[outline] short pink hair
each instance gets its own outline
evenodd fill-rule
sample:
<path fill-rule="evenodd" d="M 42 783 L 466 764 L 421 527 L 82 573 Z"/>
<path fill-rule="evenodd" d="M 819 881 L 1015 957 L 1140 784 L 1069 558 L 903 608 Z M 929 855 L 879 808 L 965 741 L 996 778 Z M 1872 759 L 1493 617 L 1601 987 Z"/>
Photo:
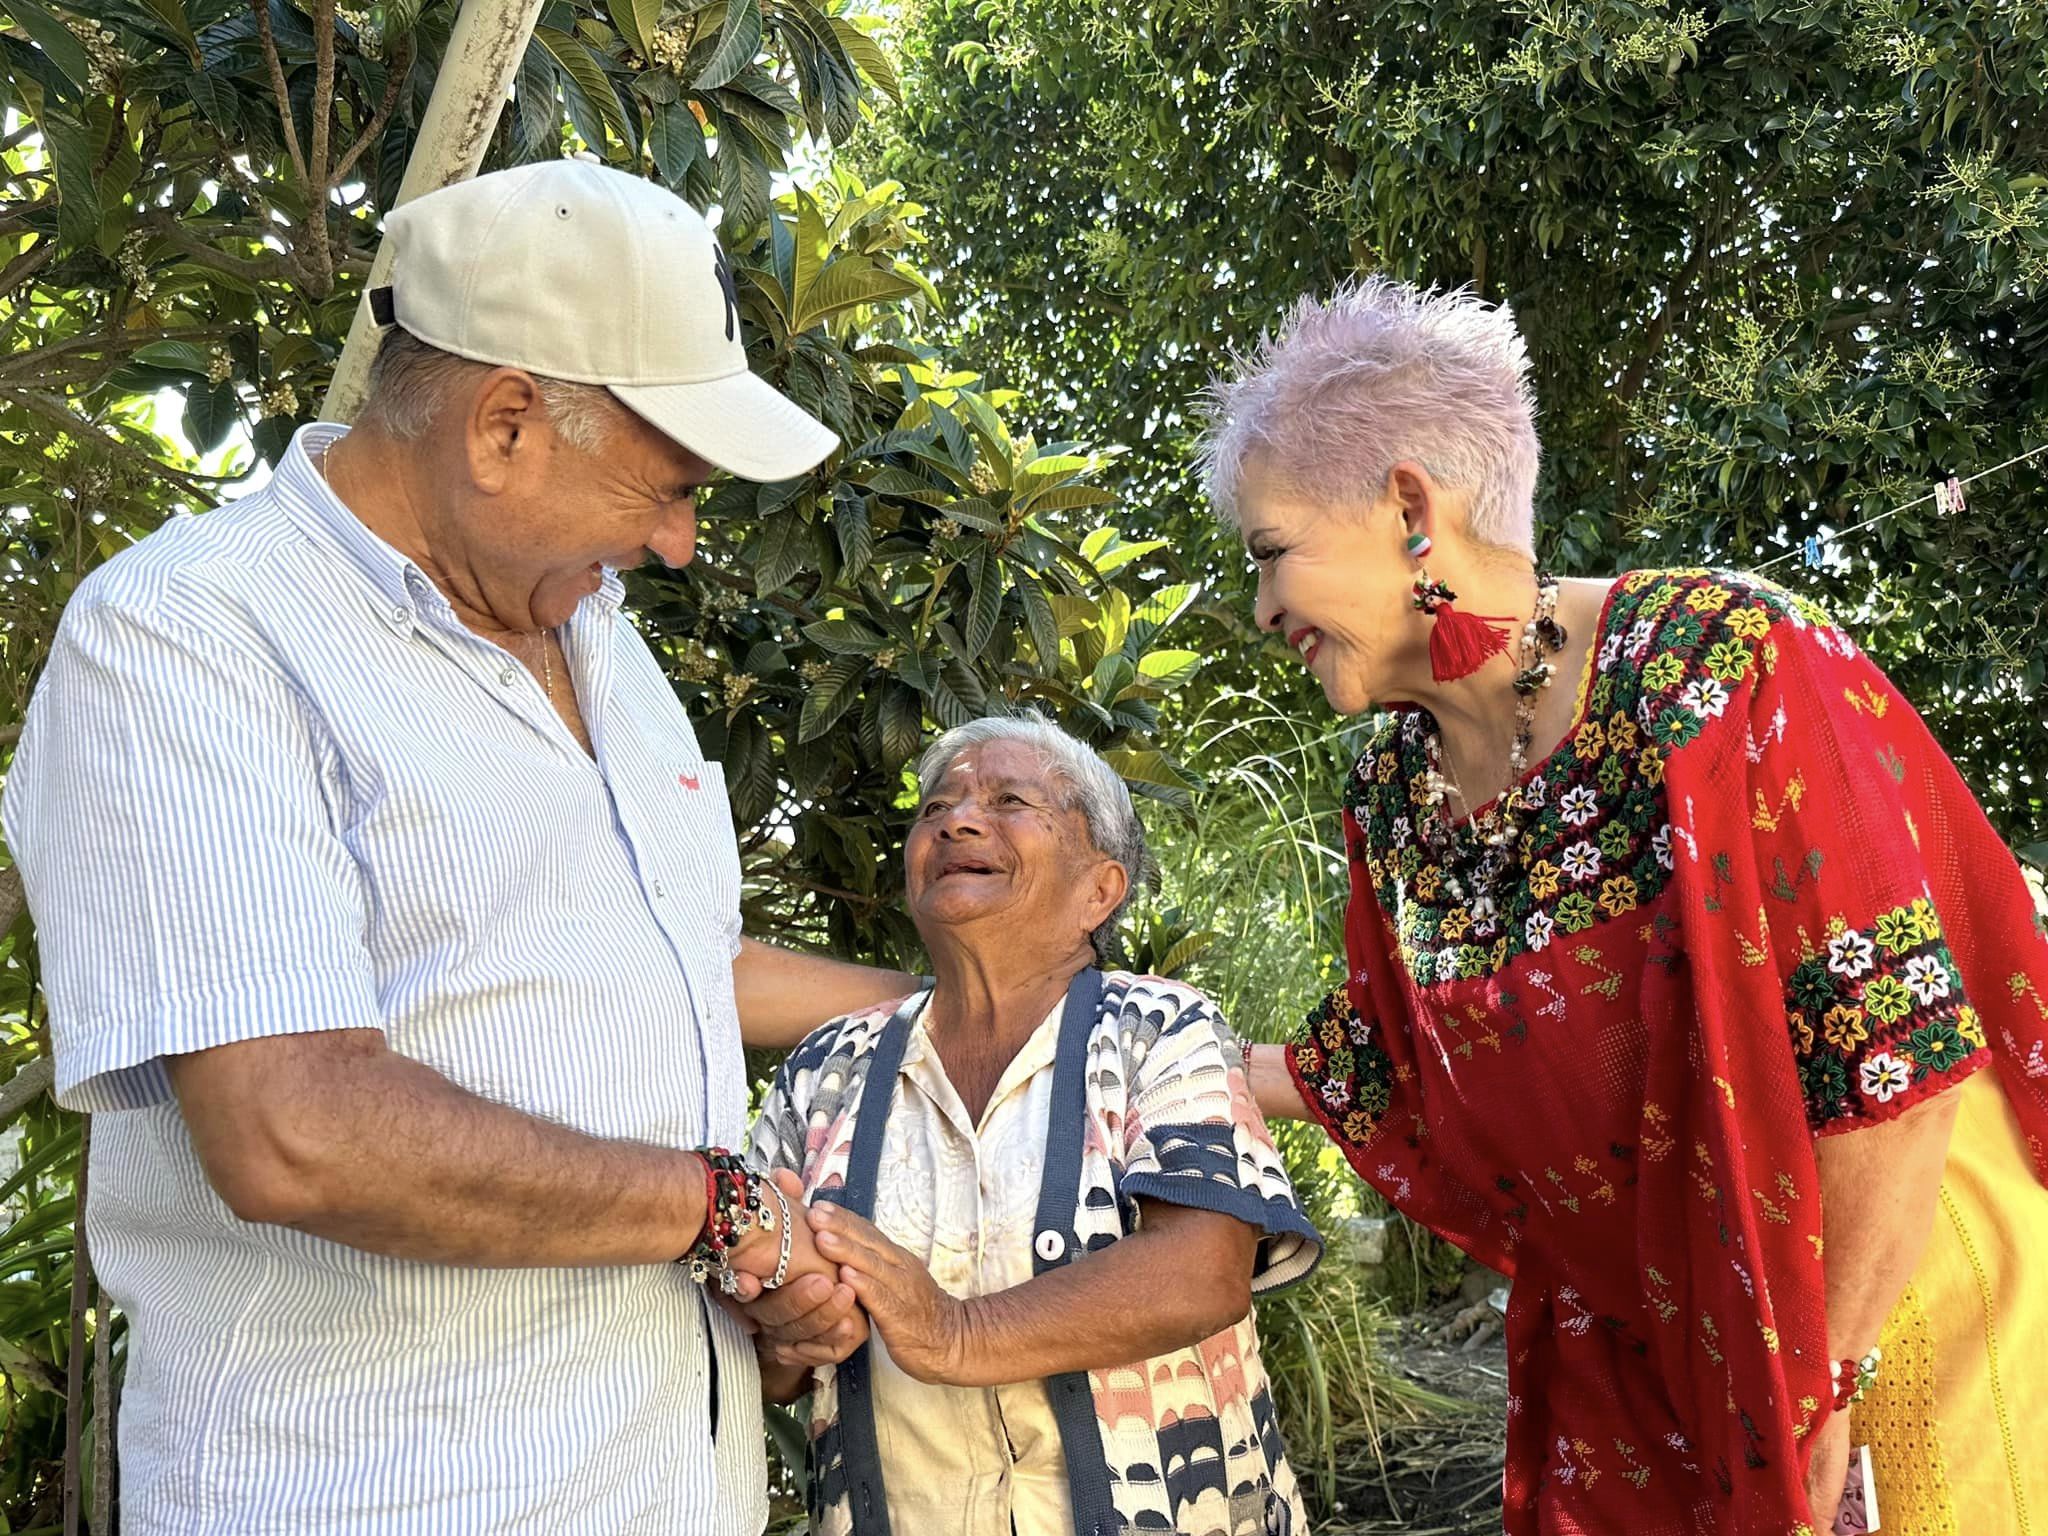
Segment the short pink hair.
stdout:
<path fill-rule="evenodd" d="M 1488 305 L 1466 290 L 1439 292 L 1375 276 L 1343 288 L 1326 303 L 1304 297 L 1250 355 L 1236 355 L 1236 378 L 1211 383 L 1201 457 L 1208 492 L 1225 517 L 1239 518 L 1239 492 L 1249 464 L 1294 492 L 1334 506 L 1377 496 L 1396 462 L 1417 460 L 1441 483 L 1469 494 L 1471 534 L 1478 541 L 1534 555 L 1533 494 L 1540 458 L 1527 350 L 1506 305 Z"/>

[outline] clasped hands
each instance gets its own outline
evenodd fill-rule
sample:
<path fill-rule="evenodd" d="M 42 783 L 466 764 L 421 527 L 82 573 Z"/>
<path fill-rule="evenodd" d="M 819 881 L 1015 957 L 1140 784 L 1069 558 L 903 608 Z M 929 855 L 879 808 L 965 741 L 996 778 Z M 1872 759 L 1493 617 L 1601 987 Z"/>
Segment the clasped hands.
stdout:
<path fill-rule="evenodd" d="M 882 1235 L 871 1223 L 831 1202 L 804 1203 L 801 1178 L 784 1169 L 773 1175 L 795 1217 L 788 1271 L 780 1288 L 764 1291 L 761 1281 L 773 1274 L 780 1249 L 780 1234 L 756 1231 L 737 1245 L 729 1261 L 740 1283 L 736 1295 L 722 1299 L 756 1337 L 763 1358 L 788 1366 L 818 1367 L 842 1362 L 867 1340 L 871 1320 L 879 1328 L 895 1363 L 919 1380 L 941 1381 L 957 1370 L 966 1350 L 966 1305 L 946 1293 L 914 1256 Z"/>

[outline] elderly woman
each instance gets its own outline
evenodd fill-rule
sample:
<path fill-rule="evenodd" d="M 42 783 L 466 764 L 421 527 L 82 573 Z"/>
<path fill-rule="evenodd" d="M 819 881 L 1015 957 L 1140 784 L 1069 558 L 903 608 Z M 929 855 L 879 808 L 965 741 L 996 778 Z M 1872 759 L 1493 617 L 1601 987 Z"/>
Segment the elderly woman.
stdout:
<path fill-rule="evenodd" d="M 2047 1510 L 2048 1198 L 2027 1158 L 2048 1169 L 2048 958 L 2016 865 L 1911 707 L 1843 632 L 1809 603 L 1755 579 L 1709 571 L 1639 571 L 1611 580 L 1556 580 L 1533 560 L 1532 495 L 1538 460 L 1525 353 L 1508 313 L 1473 300 L 1369 280 L 1326 305 L 1305 302 L 1215 396 L 1206 471 L 1258 568 L 1257 622 L 1294 647 L 1342 717 L 1388 706 L 1344 787 L 1348 974 L 1288 1048 L 1259 1047 L 1251 1071 L 1266 1113 L 1313 1117 L 1390 1203 L 1511 1277 L 1506 1528 L 1514 1533 L 1777 1536 L 1829 1527 L 1866 1442 L 1887 1535 L 2016 1533 Z"/>
<path fill-rule="evenodd" d="M 757 1169 L 799 1172 L 821 1255 L 839 1262 L 875 1330 L 842 1364 L 806 1371 L 803 1350 L 763 1343 L 764 1389 L 782 1401 L 812 1387 L 809 1503 L 814 1531 L 835 1535 L 1058 1536 L 1114 1530 L 1278 1533 L 1305 1528 L 1250 1321 L 1250 1296 L 1305 1276 L 1321 1252 L 1247 1089 L 1235 1040 L 1207 997 L 1178 983 L 1096 968 L 1144 858 L 1143 834 L 1121 780 L 1096 755 L 1042 718 L 985 719 L 942 735 L 920 762 L 921 803 L 905 852 L 908 901 L 937 982 L 898 1004 L 829 1021 L 785 1060 L 755 1127 L 749 1157 Z"/>

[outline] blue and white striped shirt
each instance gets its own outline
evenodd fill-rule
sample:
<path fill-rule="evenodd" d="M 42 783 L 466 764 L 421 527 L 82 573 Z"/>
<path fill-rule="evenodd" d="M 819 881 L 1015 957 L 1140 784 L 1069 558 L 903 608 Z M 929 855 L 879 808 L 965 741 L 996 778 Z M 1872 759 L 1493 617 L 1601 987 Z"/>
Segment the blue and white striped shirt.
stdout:
<path fill-rule="evenodd" d="M 6 786 L 5 827 L 37 920 L 62 1102 L 95 1113 L 88 1229 L 97 1268 L 132 1325 L 120 1434 L 122 1498 L 127 1535 L 447 1536 L 466 1532 L 755 1533 L 766 1523 L 765 1476 L 753 1354 L 737 1327 L 673 1266 L 487 1270 L 408 1262 L 234 1217 L 207 1182 L 168 1084 L 163 1057 L 267 1035 L 364 1027 L 476 1093 L 592 1134 L 674 1146 L 742 1142 L 748 1104 L 730 968 L 739 940 L 739 871 L 723 783 L 607 578 L 561 632 L 596 758 L 585 755 L 521 664 L 466 629 L 420 569 L 370 533 L 329 491 L 313 461 L 344 429 L 304 428 L 268 487 L 203 516 L 178 519 L 90 576 L 68 606 Z M 721 1401 L 713 1438 L 711 1338 Z"/>

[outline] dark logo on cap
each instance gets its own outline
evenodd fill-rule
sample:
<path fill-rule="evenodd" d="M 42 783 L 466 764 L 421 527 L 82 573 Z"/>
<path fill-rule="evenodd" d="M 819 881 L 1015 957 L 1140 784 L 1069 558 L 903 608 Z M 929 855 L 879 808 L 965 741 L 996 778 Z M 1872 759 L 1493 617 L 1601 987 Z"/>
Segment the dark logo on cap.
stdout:
<path fill-rule="evenodd" d="M 738 316 L 737 296 L 731 269 L 728 259 L 721 246 L 714 242 L 714 272 L 722 292 L 725 308 L 725 334 L 728 341 L 735 339 Z"/>

